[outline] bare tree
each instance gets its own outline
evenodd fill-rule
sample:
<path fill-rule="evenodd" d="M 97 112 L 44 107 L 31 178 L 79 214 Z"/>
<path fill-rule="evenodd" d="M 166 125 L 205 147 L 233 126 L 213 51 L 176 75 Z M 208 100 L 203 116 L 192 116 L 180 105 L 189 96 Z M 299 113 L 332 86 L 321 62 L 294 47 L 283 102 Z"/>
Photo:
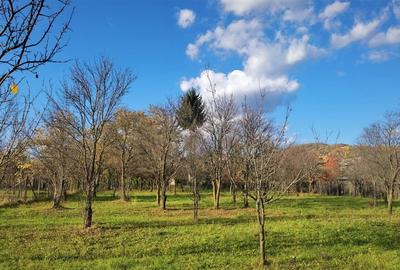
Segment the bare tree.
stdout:
<path fill-rule="evenodd" d="M 53 1 L 43 0 L 5 0 L 0 2 L 0 62 L 3 68 L 0 74 L 0 89 L 8 79 L 15 80 L 14 75 L 20 72 L 36 72 L 37 68 L 42 65 L 51 62 L 58 62 L 55 58 L 60 51 L 65 47 L 64 36 L 68 32 L 72 13 L 68 11 L 70 4 L 70 0 L 57 0 Z M 64 23 L 61 21 L 67 12 L 70 14 Z"/>
<path fill-rule="evenodd" d="M 225 138 L 225 143 L 227 151 L 226 156 L 226 168 L 230 183 L 230 191 L 232 198 L 233 203 L 236 204 L 237 199 L 237 192 L 239 185 L 243 182 L 242 159 L 240 145 L 240 138 L 239 136 L 240 132 L 237 121 L 234 120 L 232 130 Z"/>
<path fill-rule="evenodd" d="M 129 200 L 129 198 L 126 180 L 127 175 L 126 174 L 128 164 L 133 160 L 134 156 L 137 151 L 137 127 L 138 121 L 136 113 L 129 111 L 125 109 L 121 109 L 116 113 L 115 126 L 115 130 L 117 138 L 115 144 L 118 150 L 121 170 L 121 182 L 120 180 L 121 196 L 122 200 L 127 201 Z"/>
<path fill-rule="evenodd" d="M 213 194 L 214 208 L 217 209 L 219 208 L 221 186 L 224 172 L 227 168 L 230 152 L 231 154 L 232 141 L 235 124 L 235 118 L 237 111 L 232 95 L 228 96 L 224 95 L 217 95 L 216 85 L 212 82 L 209 76 L 207 74 L 210 86 L 211 97 L 207 104 L 207 120 L 203 126 L 204 134 L 204 140 L 203 145 L 207 150 L 209 163 L 211 167 Z"/>
<path fill-rule="evenodd" d="M 62 124 L 56 112 L 46 124 L 36 135 L 33 141 L 32 149 L 36 160 L 38 161 L 34 169 L 42 174 L 41 176 L 47 178 L 47 182 L 53 189 L 53 193 L 52 197 L 53 201 L 53 208 L 61 208 L 61 201 L 65 197 L 68 179 L 72 173 L 74 154 L 76 150 L 68 134 Z"/>
<path fill-rule="evenodd" d="M 176 107 L 171 101 L 164 106 L 151 106 L 150 110 L 152 122 L 154 126 L 153 140 L 149 140 L 149 147 L 145 150 L 148 155 L 151 155 L 151 159 L 154 160 L 157 165 L 158 176 L 161 187 L 161 193 L 162 209 L 166 210 L 167 193 L 166 195 L 170 180 L 174 177 L 179 167 L 180 161 L 180 132 L 176 115 Z"/>
<path fill-rule="evenodd" d="M 373 206 L 375 207 L 377 204 L 378 190 L 380 190 L 382 185 L 381 181 L 378 181 L 379 178 L 376 174 L 376 172 L 371 170 L 370 163 L 364 157 L 364 152 L 365 146 L 360 145 L 352 150 L 349 165 L 345 169 L 345 173 L 349 178 L 352 183 L 353 188 L 352 196 L 372 196 L 373 200 Z"/>
<path fill-rule="evenodd" d="M 264 112 L 264 105 L 262 102 L 253 108 L 249 104 L 244 104 L 240 121 L 242 149 L 245 161 L 243 166 L 247 166 L 248 175 L 249 195 L 256 203 L 257 216 L 259 233 L 260 265 L 267 265 L 266 251 L 265 228 L 265 205 L 273 202 L 281 198 L 290 188 L 293 185 L 302 179 L 303 175 L 303 169 L 297 170 L 285 165 L 284 161 L 288 152 L 289 142 L 286 136 L 288 113 L 285 120 L 281 126 L 277 126 L 271 120 L 267 118 Z"/>
<path fill-rule="evenodd" d="M 294 145 L 290 147 L 287 151 L 285 162 L 289 164 L 296 171 L 303 169 L 304 175 L 304 180 L 296 184 L 305 184 L 307 187 L 307 192 L 311 194 L 314 190 L 315 183 L 321 175 L 322 171 L 321 167 L 322 163 L 320 156 L 322 152 L 321 148 L 319 143 L 314 144 L 308 144 Z M 302 191 L 304 187 L 302 185 L 299 190 Z M 298 188 L 296 192 L 299 192 Z"/>
<path fill-rule="evenodd" d="M 367 162 L 370 169 L 370 173 L 382 183 L 385 188 L 388 212 L 390 216 L 392 213 L 394 191 L 399 178 L 400 168 L 400 114 L 397 112 L 390 112 L 385 115 L 383 120 L 375 123 L 364 129 L 364 130 L 360 138 L 360 147 L 363 159 Z"/>
<path fill-rule="evenodd" d="M 61 91 L 61 96 L 60 100 L 53 102 L 56 109 L 61 112 L 65 122 L 66 130 L 72 138 L 78 145 L 81 157 L 84 177 L 83 186 L 85 192 L 86 198 L 84 213 L 84 227 L 89 228 L 92 224 L 92 201 L 94 196 L 96 179 L 100 175 L 101 167 L 101 150 L 99 145 L 104 138 L 105 134 L 105 125 L 111 121 L 117 108 L 122 98 L 128 90 L 135 77 L 130 71 L 116 69 L 111 61 L 105 58 L 101 58 L 92 63 L 84 63 L 76 62 L 71 71 L 71 82 L 64 81 Z"/>
<path fill-rule="evenodd" d="M 32 137 L 41 119 L 41 112 L 33 116 L 31 110 L 34 99 L 29 96 L 14 96 L 9 92 L 5 92 L 0 95 L 0 174 L 0 184 L 5 176 L 4 172 L 7 171 L 8 167 L 20 156 L 25 152 Z"/>
<path fill-rule="evenodd" d="M 30 139 L 39 123 L 40 116 L 31 116 L 32 106 L 35 98 L 29 95 L 19 96 L 12 95 L 8 89 L 17 85 L 21 80 L 17 74 L 22 75 L 26 72 L 36 72 L 38 67 L 50 62 L 57 62 L 56 56 L 65 46 L 64 37 L 68 30 L 72 14 L 69 0 L 59 0 L 50 2 L 46 0 L 5 0 L 0 2 L 0 64 L 3 68 L 0 72 L 0 173 L 0 184 L 4 178 L 4 174 L 17 156 L 24 152 Z M 67 18 L 63 17 L 68 14 Z"/>

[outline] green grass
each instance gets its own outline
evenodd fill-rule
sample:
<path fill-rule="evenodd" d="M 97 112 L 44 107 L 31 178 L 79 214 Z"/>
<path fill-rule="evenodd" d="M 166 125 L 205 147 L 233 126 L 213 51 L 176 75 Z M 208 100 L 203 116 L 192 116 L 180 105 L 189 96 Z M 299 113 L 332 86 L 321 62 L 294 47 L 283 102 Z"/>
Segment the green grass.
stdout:
<path fill-rule="evenodd" d="M 73 196 L 65 205 L 66 209 L 52 210 L 50 202 L 41 202 L 8 207 L 0 207 L 0 269 L 253 269 L 258 267 L 258 252 L 257 227 L 254 209 L 242 209 L 231 204 L 229 195 L 224 193 L 222 197 L 222 210 L 212 210 L 211 193 L 202 194 L 199 224 L 194 224 L 192 220 L 191 201 L 189 194 L 169 195 L 168 200 L 169 211 L 162 211 L 155 206 L 155 195 L 148 192 L 132 192 L 132 202 L 126 203 L 113 199 L 110 193 L 100 193 L 94 205 L 94 228 L 87 231 L 83 230 L 81 217 L 83 202 L 81 196 Z M 367 199 L 347 197 L 301 196 L 286 198 L 267 208 L 267 249 L 271 269 L 400 269 L 400 214 L 396 206 L 393 217 L 389 218 L 383 203 L 376 208 L 369 208 Z"/>

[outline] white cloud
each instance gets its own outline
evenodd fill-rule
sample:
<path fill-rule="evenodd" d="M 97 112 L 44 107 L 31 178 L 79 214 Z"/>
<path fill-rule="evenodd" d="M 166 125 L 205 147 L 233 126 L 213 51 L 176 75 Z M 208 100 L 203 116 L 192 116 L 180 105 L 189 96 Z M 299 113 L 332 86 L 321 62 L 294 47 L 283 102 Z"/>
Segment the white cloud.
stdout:
<path fill-rule="evenodd" d="M 265 91 L 267 97 L 280 96 L 284 94 L 290 94 L 299 88 L 299 83 L 295 80 L 290 80 L 287 76 L 283 75 L 274 78 L 266 77 L 254 77 L 241 70 L 234 70 L 226 74 L 224 73 L 218 73 L 212 70 L 208 70 L 202 72 L 198 77 L 189 79 L 183 79 L 180 85 L 183 92 L 193 87 L 199 90 L 203 98 L 207 101 L 211 100 L 210 81 L 216 88 L 216 93 L 218 96 L 223 95 L 233 95 L 236 101 L 240 102 L 246 98 L 251 101 L 259 97 L 260 91 Z M 278 104 L 272 104 L 275 106 Z"/>
<path fill-rule="evenodd" d="M 299 85 L 297 81 L 290 80 L 285 76 L 281 76 L 273 78 L 253 78 L 241 70 L 234 70 L 226 74 L 224 73 L 220 73 L 210 70 L 206 70 L 201 73 L 199 77 L 194 78 L 182 81 L 180 86 L 183 91 L 186 91 L 192 87 L 200 89 L 205 96 L 209 96 L 211 94 L 210 89 L 210 80 L 221 91 L 218 93 L 231 94 L 240 94 L 241 96 L 250 95 L 255 91 L 259 91 L 260 89 L 264 89 L 267 91 L 293 91 L 298 89 Z"/>
<path fill-rule="evenodd" d="M 220 1 L 225 12 L 231 12 L 239 16 L 245 15 L 254 12 L 269 11 L 267 12 L 273 13 L 284 10 L 289 9 L 297 10 L 298 9 L 302 9 L 308 6 L 309 0 L 220 0 Z"/>
<path fill-rule="evenodd" d="M 194 44 L 190 43 L 190 45 L 189 43 L 186 49 L 186 54 L 192 59 L 196 59 L 198 56 L 199 51 L 198 46 L 197 46 Z"/>
<path fill-rule="evenodd" d="M 320 13 L 319 16 L 322 19 L 331 19 L 342 13 L 348 9 L 350 5 L 350 2 L 345 2 L 335 1 L 335 2 L 327 6 L 326 7 L 323 12 Z"/>
<path fill-rule="evenodd" d="M 237 52 L 238 53 L 244 53 L 247 49 L 249 41 L 253 40 L 257 40 L 262 37 L 263 33 L 261 24 L 255 19 L 249 21 L 243 20 L 234 21 L 225 28 L 220 26 L 216 27 L 213 31 L 208 31 L 204 34 L 199 36 L 194 44 L 188 44 L 186 51 L 187 55 L 193 59 L 198 56 L 199 48 L 206 43 L 210 43 L 210 47 L 214 49 L 228 50 Z"/>
<path fill-rule="evenodd" d="M 349 32 L 343 35 L 337 34 L 332 34 L 331 39 L 331 43 L 334 47 L 339 48 L 345 47 L 346 46 L 353 42 L 363 40 L 371 36 L 377 29 L 381 22 L 381 20 L 379 19 L 375 19 L 371 21 L 366 23 L 360 22 L 355 23 L 355 24 Z"/>
<path fill-rule="evenodd" d="M 251 12 L 255 10 L 263 9 L 269 6 L 271 1 L 265 0 L 221 0 L 222 5 L 225 11 L 228 12 L 232 12 L 236 14 L 237 15 L 243 15 Z"/>
<path fill-rule="evenodd" d="M 339 20 L 335 20 L 336 17 L 342 13 L 343 13 L 349 8 L 350 4 L 350 2 L 345 2 L 335 1 L 335 2 L 325 7 L 325 9 L 319 14 L 319 18 L 323 21 L 323 25 L 326 30 L 330 30 L 334 28 L 338 28 L 341 24 Z"/>
<path fill-rule="evenodd" d="M 391 55 L 388 51 L 382 50 L 378 50 L 374 51 L 370 51 L 367 56 L 368 60 L 372 61 L 370 62 L 375 62 L 377 63 L 387 61 L 389 58 L 390 60 Z"/>
<path fill-rule="evenodd" d="M 299 9 L 286 9 L 282 17 L 284 21 L 297 22 L 302 22 L 307 21 L 314 22 L 315 18 L 314 13 L 314 11 L 312 7 L 307 7 L 309 8 Z"/>
<path fill-rule="evenodd" d="M 196 14 L 191 10 L 187 9 L 183 9 L 179 11 L 178 18 L 178 25 L 182 28 L 187 28 L 193 24 L 196 18 Z"/>
<path fill-rule="evenodd" d="M 383 45 L 389 45 L 396 44 L 400 43 L 400 27 L 391 27 L 386 31 L 388 32 L 380 32 L 375 35 L 369 42 L 369 46 L 374 47 L 375 47 Z"/>
<path fill-rule="evenodd" d="M 309 36 L 307 35 L 303 35 L 301 39 L 292 39 L 288 48 L 286 57 L 286 61 L 288 65 L 294 64 L 303 60 L 307 58 L 317 57 L 321 55 L 325 54 L 325 50 L 317 47 L 310 44 L 308 44 L 309 40 Z"/>
<path fill-rule="evenodd" d="M 209 87 L 208 74 L 220 93 L 233 94 L 236 99 L 240 99 L 245 96 L 249 98 L 258 96 L 260 89 L 265 90 L 269 95 L 273 94 L 278 99 L 279 94 L 283 95 L 293 92 L 299 88 L 299 84 L 296 80 L 292 80 L 288 78 L 287 72 L 290 67 L 308 58 L 316 57 L 322 54 L 323 50 L 318 48 L 310 43 L 310 39 L 307 34 L 303 34 L 299 37 L 286 36 L 282 33 L 278 32 L 274 39 L 269 39 L 265 36 L 263 26 L 258 19 L 246 20 L 242 19 L 233 22 L 225 27 L 219 26 L 198 37 L 195 43 L 189 44 L 186 51 L 188 56 L 192 58 L 198 55 L 201 48 L 206 45 L 213 50 L 238 54 L 243 60 L 243 70 L 236 69 L 226 73 L 220 73 L 210 70 L 211 71 L 201 73 L 198 77 L 188 79 L 184 79 L 181 83 L 181 89 L 186 90 L 191 87 L 198 88 L 203 95 L 207 96 Z"/>
<path fill-rule="evenodd" d="M 211 49 L 218 50 L 235 52 L 244 58 L 244 68 L 251 73 L 257 75 L 268 73 L 269 74 L 280 72 L 286 69 L 285 67 L 292 65 L 300 61 L 310 57 L 317 57 L 324 51 L 310 44 L 308 34 L 302 34 L 300 38 L 286 37 L 278 31 L 275 40 L 268 40 L 264 35 L 262 24 L 257 19 L 247 20 L 242 19 L 233 22 L 226 27 L 218 26 L 213 30 L 199 36 L 194 44 L 192 43 L 187 46 L 186 52 L 189 57 L 193 58 L 197 57 L 200 49 L 203 45 L 208 44 Z"/>

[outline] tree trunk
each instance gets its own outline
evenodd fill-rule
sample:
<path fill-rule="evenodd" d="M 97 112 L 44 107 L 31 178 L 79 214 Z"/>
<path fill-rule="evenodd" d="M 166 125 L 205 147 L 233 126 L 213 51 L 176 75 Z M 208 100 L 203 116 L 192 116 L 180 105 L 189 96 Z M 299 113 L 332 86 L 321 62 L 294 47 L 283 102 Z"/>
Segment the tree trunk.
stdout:
<path fill-rule="evenodd" d="M 160 206 L 161 202 L 161 191 L 159 180 L 157 183 L 157 191 L 156 195 L 157 205 Z"/>
<path fill-rule="evenodd" d="M 198 220 L 198 214 L 199 196 L 198 191 L 197 180 L 194 176 L 193 178 L 193 214 L 194 220 L 197 224 Z M 191 176 L 189 173 L 188 179 L 189 177 L 189 183 L 191 180 Z"/>
<path fill-rule="evenodd" d="M 38 201 L 39 197 L 38 199 L 38 196 L 35 191 L 34 180 L 35 179 L 31 178 L 30 183 L 29 183 L 31 191 L 33 195 L 33 200 Z"/>
<path fill-rule="evenodd" d="M 62 200 L 65 201 L 67 200 L 67 182 L 65 178 L 63 178 L 62 181 Z"/>
<path fill-rule="evenodd" d="M 21 198 L 22 194 L 22 179 L 19 179 L 18 188 L 18 198 Z"/>
<path fill-rule="evenodd" d="M 37 192 L 39 200 L 40 198 L 40 194 L 41 182 L 39 177 L 38 181 Z"/>
<path fill-rule="evenodd" d="M 47 198 L 49 199 L 53 198 L 51 196 L 50 188 L 50 185 L 47 185 Z"/>
<path fill-rule="evenodd" d="M 235 206 L 236 204 L 236 184 L 232 181 L 231 180 L 230 189 L 232 197 L 232 201 Z"/>
<path fill-rule="evenodd" d="M 61 208 L 61 198 L 62 190 L 61 192 L 62 186 L 62 184 L 60 178 L 57 174 L 54 174 L 54 179 L 53 196 L 53 204 L 52 208 L 56 209 Z"/>
<path fill-rule="evenodd" d="M 92 225 L 92 213 L 93 215 L 92 206 L 92 195 L 86 197 L 86 200 L 84 212 L 84 228 L 90 228 Z"/>
<path fill-rule="evenodd" d="M 129 201 L 129 196 L 128 196 L 126 191 L 125 174 L 125 165 L 122 161 L 121 168 L 121 199 L 126 202 Z"/>
<path fill-rule="evenodd" d="M 394 190 L 393 185 L 389 188 L 387 196 L 387 202 L 388 214 L 391 215 L 392 215 L 393 201 L 393 194 Z"/>
<path fill-rule="evenodd" d="M 161 197 L 162 201 L 162 209 L 165 210 L 166 210 L 166 206 L 167 196 L 166 191 L 167 193 L 167 185 L 165 179 L 162 183 Z"/>
<path fill-rule="evenodd" d="M 53 199 L 53 204 L 52 208 L 57 209 L 61 208 L 61 196 L 60 192 L 56 191 L 55 192 Z"/>
<path fill-rule="evenodd" d="M 256 205 L 257 212 L 257 216 L 259 231 L 259 242 L 260 262 L 260 266 L 264 267 L 267 263 L 266 251 L 265 230 L 265 221 L 264 204 L 263 200 L 261 197 L 261 192 L 262 191 L 258 190 Z"/>
<path fill-rule="evenodd" d="M 27 177 L 25 177 L 24 180 L 24 199 L 23 197 L 25 203 L 26 201 L 27 203 L 27 189 L 28 191 L 27 184 Z"/>
<path fill-rule="evenodd" d="M 216 179 L 212 181 L 213 191 L 213 197 L 214 205 L 214 209 L 219 209 L 220 197 L 220 191 L 221 181 L 220 179 Z"/>
<path fill-rule="evenodd" d="M 93 192 L 92 194 L 93 198 L 96 198 L 97 196 L 97 188 L 99 184 L 99 177 L 95 176 L 94 184 L 93 188 Z"/>
<path fill-rule="evenodd" d="M 243 208 L 247 208 L 249 207 L 248 192 L 247 184 L 245 182 L 243 189 Z"/>
<path fill-rule="evenodd" d="M 93 179 L 92 181 L 87 181 L 88 183 L 86 195 L 86 199 L 84 211 L 84 228 L 90 228 L 92 225 L 92 215 L 93 213 L 92 208 L 92 204 L 94 193 L 94 183 Z"/>

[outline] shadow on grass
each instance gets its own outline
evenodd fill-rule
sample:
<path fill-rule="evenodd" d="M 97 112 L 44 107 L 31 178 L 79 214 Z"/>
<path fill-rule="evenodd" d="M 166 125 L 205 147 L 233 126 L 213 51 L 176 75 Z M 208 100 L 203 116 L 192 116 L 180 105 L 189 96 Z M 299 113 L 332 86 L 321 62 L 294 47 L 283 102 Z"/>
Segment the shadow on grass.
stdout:
<path fill-rule="evenodd" d="M 355 210 L 366 209 L 370 207 L 370 198 L 358 198 L 347 196 L 305 196 L 303 197 L 297 197 L 283 198 L 273 205 L 273 207 L 296 208 L 306 208 L 313 209 L 324 208 L 327 210 L 334 210 L 338 209 L 342 210 L 347 208 Z M 386 203 L 382 201 L 378 201 L 378 207 L 386 207 Z M 396 207 L 400 206 L 400 201 L 394 201 L 392 206 Z"/>
<path fill-rule="evenodd" d="M 94 199 L 94 201 L 99 201 L 104 202 L 111 201 L 115 201 L 120 199 L 120 197 L 116 195 L 114 197 L 112 193 L 98 193 Z M 85 199 L 85 195 L 82 193 L 75 193 L 73 194 L 69 194 L 67 197 L 67 201 L 74 202 L 84 201 Z"/>
<path fill-rule="evenodd" d="M 195 226 L 208 225 L 227 225 L 225 226 L 240 224 L 250 223 L 255 222 L 255 218 L 248 216 L 239 216 L 234 218 L 216 217 L 212 217 L 202 218 L 201 216 L 196 224 L 191 217 L 188 217 L 179 221 L 160 220 L 150 221 L 152 222 L 144 221 L 127 221 L 108 223 L 103 223 L 101 222 L 97 223 L 101 228 L 106 229 L 123 229 L 156 228 L 179 227 Z"/>
<path fill-rule="evenodd" d="M 132 201 L 137 202 L 155 202 L 156 200 L 156 194 L 135 194 L 135 192 L 132 192 L 131 197 L 132 197 Z M 167 194 L 167 202 L 173 202 L 186 201 L 191 199 L 192 198 L 190 193 L 178 193 L 174 195 L 172 194 Z"/>
<path fill-rule="evenodd" d="M 44 202 L 51 202 L 52 200 L 46 197 L 43 198 L 26 200 L 26 202 L 20 199 L 15 201 L 3 203 L 4 204 L 0 204 L 0 208 L 15 208 L 21 205 L 31 205 L 35 203 Z M 114 196 L 111 194 L 103 194 L 101 193 L 94 198 L 94 201 L 98 201 L 102 202 L 113 201 L 119 200 L 121 198 L 118 196 Z M 85 200 L 85 196 L 81 193 L 74 193 L 72 194 L 68 194 L 67 197 L 66 202 L 78 202 L 83 201 Z"/>
<path fill-rule="evenodd" d="M 26 201 L 20 200 L 21 199 L 15 201 L 9 202 L 4 203 L 0 205 L 0 208 L 16 208 L 22 205 L 31 205 L 35 203 L 51 201 L 47 198 L 40 198 L 38 199 L 31 199 Z"/>

